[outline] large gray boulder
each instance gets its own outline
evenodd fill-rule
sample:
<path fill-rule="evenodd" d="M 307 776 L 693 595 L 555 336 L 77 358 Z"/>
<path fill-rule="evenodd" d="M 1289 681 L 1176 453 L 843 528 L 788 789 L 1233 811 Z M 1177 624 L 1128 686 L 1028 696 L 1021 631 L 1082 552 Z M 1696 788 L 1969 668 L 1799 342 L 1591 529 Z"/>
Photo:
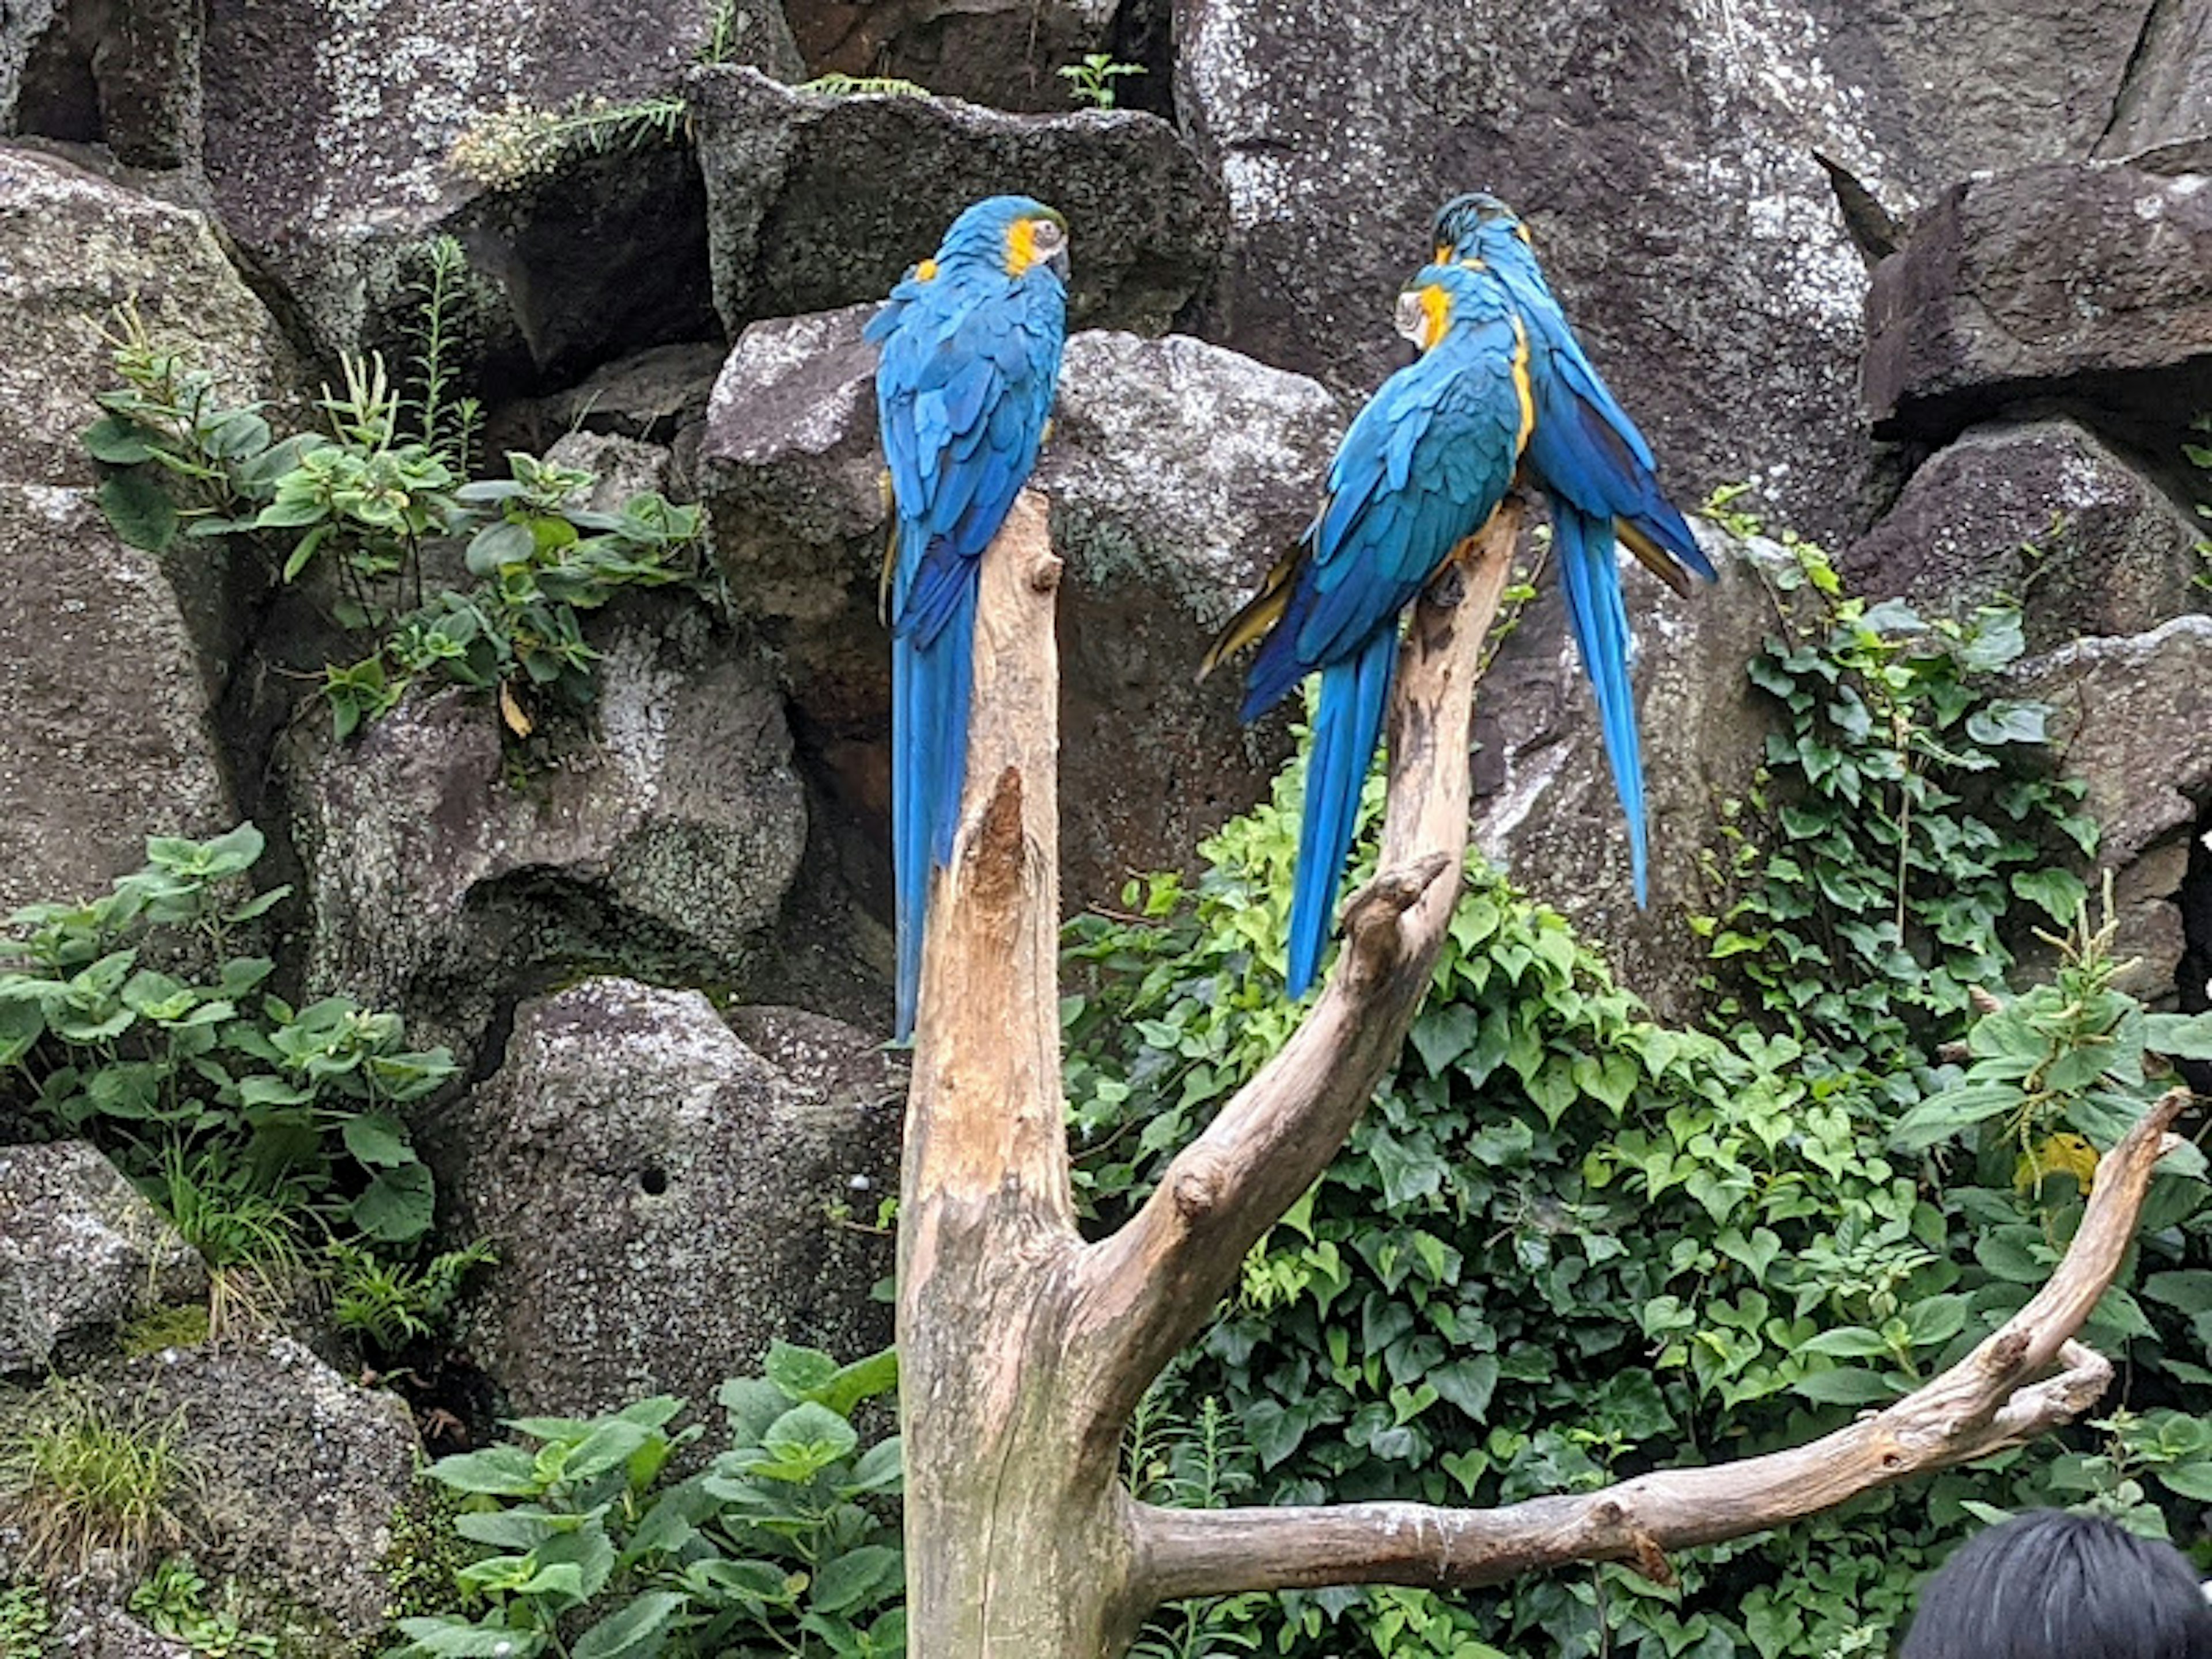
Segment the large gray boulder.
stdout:
<path fill-rule="evenodd" d="M 0 1373 L 45 1370 L 144 1313 L 205 1294 L 205 1264 L 170 1224 L 95 1148 L 80 1140 L 29 1146 L 0 1146 Z"/>
<path fill-rule="evenodd" d="M 297 362 L 273 319 L 228 261 L 216 226 L 200 213 L 126 190 L 52 156 L 0 145 L 0 480 L 86 486 L 97 479 L 79 434 L 99 415 L 93 395 L 118 385 L 108 341 L 117 307 L 131 302 L 156 338 L 191 342 L 204 365 L 216 372 L 227 394 L 243 403 L 289 394 L 300 380 Z"/>
<path fill-rule="evenodd" d="M 890 76 L 917 82 L 934 93 L 1003 110 L 1064 111 L 1071 106 L 1069 83 L 1054 71 L 1106 46 L 1119 7 L 1115 0 L 788 0 L 786 9 L 799 48 L 816 71 L 866 77 Z M 1129 83 L 1123 79 L 1115 88 L 1127 100 Z"/>
<path fill-rule="evenodd" d="M 1237 676 L 1227 672 L 1196 687 L 1190 678 L 1210 636 L 1310 520 L 1341 421 L 1340 407 L 1320 386 L 1192 339 L 1085 331 L 1067 343 L 1054 431 L 1035 481 L 1051 501 L 1054 544 L 1069 565 L 1060 602 L 1063 735 L 1063 883 L 1070 904 L 1113 901 L 1129 873 L 1185 862 L 1199 838 L 1259 798 L 1285 746 L 1279 721 L 1255 738 L 1237 723 Z M 874 351 L 858 338 L 865 307 L 754 325 L 733 349 L 711 404 L 701 465 L 717 556 L 736 606 L 776 647 L 800 716 L 818 733 L 840 808 L 863 830 L 879 860 L 888 845 L 889 648 L 876 609 L 886 523 L 872 386 Z"/>
<path fill-rule="evenodd" d="M 1023 118 L 947 99 L 890 95 L 846 96 L 793 90 L 750 69 L 706 68 L 695 72 L 687 86 L 708 194 L 714 303 L 731 337 L 754 321 L 880 299 L 910 265 L 932 252 L 957 213 L 980 198 L 999 193 L 1031 194 L 1066 215 L 1072 229 L 1071 324 L 1157 332 L 1169 326 L 1211 272 L 1223 233 L 1219 191 L 1171 125 L 1152 115 L 1121 110 Z"/>
<path fill-rule="evenodd" d="M 301 371 L 276 324 L 226 259 L 217 232 L 204 215 L 125 190 L 51 156 L 0 146 L 0 915 L 27 901 L 88 895 L 140 860 L 148 833 L 211 834 L 236 820 L 210 717 L 239 646 L 238 600 L 252 577 L 202 542 L 183 544 L 165 562 L 124 545 L 111 531 L 89 494 L 98 473 L 79 436 L 99 414 L 94 395 L 118 385 L 107 339 L 117 307 L 130 301 L 156 339 L 188 342 L 238 403 L 293 396 Z"/>
<path fill-rule="evenodd" d="M 330 1621 L 338 1639 L 357 1641 L 385 1630 L 390 1590 L 381 1566 L 392 1543 L 392 1518 L 410 1491 L 420 1447 L 412 1421 L 398 1395 L 349 1382 L 290 1337 L 271 1336 L 163 1351 L 132 1362 L 101 1381 L 118 1401 L 129 1401 L 152 1422 L 177 1417 L 179 1449 L 198 1477 L 181 1495 L 179 1518 L 198 1541 L 195 1555 L 204 1567 L 227 1571 Z"/>
<path fill-rule="evenodd" d="M 1176 108 L 1227 186 L 1234 238 L 1211 312 L 1224 342 L 1362 393 L 1394 365 L 1391 295 L 1426 256 L 1429 214 L 1450 193 L 1489 187 L 1525 210 L 1548 270 L 1598 362 L 1686 495 L 1759 473 L 1788 523 L 1822 537 L 1864 522 L 1869 464 L 1854 393 L 1867 276 L 1812 150 L 1829 153 L 1897 211 L 1972 170 L 2087 153 L 2103 131 L 2141 33 L 2143 6 L 2106 0 L 1866 7 L 1836 0 L 1712 7 L 1689 0 L 1537 6 L 1482 0 L 1443 8 L 1408 0 L 1194 0 L 1177 9 Z"/>
<path fill-rule="evenodd" d="M 0 131 L 105 145 L 118 161 L 136 167 L 168 169 L 188 166 L 198 159 L 201 137 L 200 55 L 205 13 L 197 0 L 29 0 L 0 13 Z"/>
<path fill-rule="evenodd" d="M 282 287 L 324 353 L 381 344 L 395 357 L 409 350 L 400 324 L 413 311 L 430 240 L 449 231 L 467 243 L 475 272 L 464 343 L 506 376 L 567 375 L 642 344 L 699 337 L 710 325 L 697 167 L 675 135 L 681 112 L 664 122 L 665 142 L 636 143 L 635 129 L 603 154 L 571 145 L 549 172 L 532 162 L 521 131 L 530 115 L 560 112 L 579 100 L 611 108 L 673 99 L 679 76 L 707 40 L 710 9 L 691 0 L 615 6 L 604 0 L 549 0 L 524 12 L 451 0 L 404 0 L 367 9 L 345 0 L 275 0 L 213 9 L 206 52 L 207 175 L 225 221 L 264 273 Z M 779 8 L 770 0 L 740 0 L 724 51 L 783 75 L 801 72 Z"/>
<path fill-rule="evenodd" d="M 86 490 L 0 481 L 0 705 L 8 714 L 0 722 L 0 916 L 27 902 L 90 897 L 116 875 L 141 865 L 148 834 L 213 835 L 237 820 L 212 726 L 210 677 L 161 562 L 118 541 Z"/>
<path fill-rule="evenodd" d="M 889 1310 L 867 1294 L 890 1264 L 890 1240 L 873 1229 L 878 1198 L 894 1193 L 902 1084 L 872 1037 L 797 1011 L 749 1010 L 741 1040 L 702 994 L 601 978 L 520 1006 L 500 1073 L 434 1128 L 430 1155 L 449 1167 L 453 1237 L 489 1239 L 499 1263 L 471 1283 L 462 1316 L 461 1337 L 516 1412 L 580 1414 L 605 1411 L 654 1391 L 708 1400 L 721 1379 L 754 1368 L 778 1337 L 849 1354 L 871 1351 L 889 1339 Z"/>
<path fill-rule="evenodd" d="M 2115 872 L 2115 900 L 2122 923 L 2114 956 L 2134 963 L 2124 979 L 2127 989 L 2154 1003 L 2170 1004 L 2185 950 L 2182 902 L 2201 803 L 2212 799 L 2212 617 L 2187 615 L 2138 636 L 2082 640 L 2017 665 L 2011 678 L 2022 690 L 2053 704 L 2051 738 L 2068 775 L 2087 785 L 2082 806 L 2102 827 L 2097 863 Z"/>
<path fill-rule="evenodd" d="M 1959 615 L 2005 595 L 2021 601 L 2030 649 L 2045 649 L 2081 636 L 2132 635 L 2203 605 L 2200 526 L 2096 434 L 2070 419 L 2058 418 L 1974 428 L 1920 468 L 1881 524 L 1843 554 L 1838 566 L 1854 592 L 1906 599 L 1927 615 Z"/>
<path fill-rule="evenodd" d="M 805 813 L 780 698 L 763 670 L 711 627 L 696 603 L 659 596 L 614 614 L 598 640 L 599 695 L 591 732 L 575 735 L 549 768 L 520 775 L 509 771 L 497 714 L 483 696 L 453 690 L 411 698 L 349 744 L 332 744 L 320 722 L 298 729 L 283 757 L 309 915 L 308 983 L 405 1011 L 413 1033 L 471 1054 L 497 1006 L 533 973 L 576 961 L 614 962 L 672 976 L 740 984 L 757 965 L 763 934 L 776 916 L 805 842 Z"/>
<path fill-rule="evenodd" d="M 2033 167 L 1956 185 L 1915 226 L 1908 246 L 1878 266 L 1869 302 L 1864 397 L 1881 434 L 1943 439 L 1976 418 L 2031 399 L 2068 398 L 2174 427 L 2212 398 L 2212 191 L 2203 173 L 2168 177 L 2112 164 Z"/>
<path fill-rule="evenodd" d="M 1620 982 L 1649 1001 L 1662 1019 L 1680 1022 L 1697 1018 L 1706 955 L 1688 921 L 1714 908 L 1703 866 L 1705 850 L 1715 843 L 1718 803 L 1746 793 L 1773 721 L 1765 697 L 1749 682 L 1746 667 L 1776 627 L 1772 601 L 1755 567 L 1790 562 L 1786 551 L 1760 540 L 1736 544 L 1701 522 L 1696 527 L 1721 579 L 1680 600 L 1625 558 L 1622 577 L 1637 651 L 1632 665 L 1646 782 L 1650 844 L 1648 908 L 1635 904 L 1626 828 L 1606 760 L 1595 705 L 1568 629 L 1555 580 L 1549 578 L 1497 651 L 1477 696 L 1472 841 L 1532 896 L 1563 912 L 1585 938 L 1601 941 Z"/>

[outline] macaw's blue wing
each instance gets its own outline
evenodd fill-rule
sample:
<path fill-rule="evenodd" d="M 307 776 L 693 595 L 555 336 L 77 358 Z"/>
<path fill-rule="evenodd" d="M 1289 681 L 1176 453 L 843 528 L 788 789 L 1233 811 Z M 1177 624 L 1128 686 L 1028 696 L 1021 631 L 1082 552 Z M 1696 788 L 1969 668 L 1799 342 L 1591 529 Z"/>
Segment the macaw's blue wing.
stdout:
<path fill-rule="evenodd" d="M 903 282 L 866 332 L 883 344 L 877 392 L 883 445 L 891 475 L 896 526 L 885 599 L 893 635 L 893 830 L 897 933 L 896 1033 L 909 1036 L 916 1011 L 927 895 L 933 869 L 949 860 L 957 825 L 968 746 L 978 564 L 1034 467 L 1053 396 L 1064 332 L 1064 299 L 1057 279 L 1022 281 L 988 264 Z"/>
<path fill-rule="evenodd" d="M 1303 995 L 1316 978 L 1358 820 L 1361 791 L 1377 747 L 1397 651 L 1397 617 L 1456 548 L 1485 525 L 1509 486 L 1528 426 L 1513 373 L 1518 345 L 1511 321 L 1501 313 L 1454 328 L 1447 340 L 1384 384 L 1350 428 L 1331 467 L 1327 499 L 1303 542 L 1224 634 L 1213 659 L 1266 631 L 1248 676 L 1243 718 L 1255 719 L 1317 669 L 1322 678 L 1312 726 L 1291 912 L 1286 983 L 1292 996 Z"/>
<path fill-rule="evenodd" d="M 1679 593 L 1688 592 L 1687 570 L 1710 581 L 1717 574 L 1683 517 L 1661 491 L 1649 446 L 1591 366 L 1554 306 L 1547 318 L 1532 307 L 1532 380 L 1539 417 L 1528 459 L 1550 495 L 1569 501 L 1588 515 L 1618 523 L 1622 540 L 1645 566 Z"/>

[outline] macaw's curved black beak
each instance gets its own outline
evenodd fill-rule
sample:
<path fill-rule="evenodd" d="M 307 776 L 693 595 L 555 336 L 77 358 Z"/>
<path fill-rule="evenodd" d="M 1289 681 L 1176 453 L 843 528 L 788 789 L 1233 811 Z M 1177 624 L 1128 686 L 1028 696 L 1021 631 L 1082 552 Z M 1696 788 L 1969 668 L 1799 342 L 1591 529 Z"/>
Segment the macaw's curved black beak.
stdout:
<path fill-rule="evenodd" d="M 1064 246 L 1049 254 L 1046 260 L 1048 266 L 1065 283 L 1070 279 L 1071 269 L 1069 251 Z"/>

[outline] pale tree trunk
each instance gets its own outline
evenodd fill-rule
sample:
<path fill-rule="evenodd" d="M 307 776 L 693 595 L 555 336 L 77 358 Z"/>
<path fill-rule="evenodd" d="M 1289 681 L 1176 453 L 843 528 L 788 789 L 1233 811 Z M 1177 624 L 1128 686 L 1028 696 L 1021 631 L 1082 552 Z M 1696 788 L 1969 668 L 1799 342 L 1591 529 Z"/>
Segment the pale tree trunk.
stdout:
<path fill-rule="evenodd" d="M 1059 575 L 1041 497 L 1025 492 L 982 563 L 966 807 L 952 861 L 932 894 L 905 1147 L 898 1255 L 910 1654 L 916 1659 L 1111 1659 L 1163 1600 L 1243 1590 L 1375 1583 L 1468 1588 L 1573 1561 L 1620 1560 L 1663 1581 L 1667 1551 L 1740 1536 L 1831 1507 L 1859 1492 L 2017 1444 L 2087 1410 L 2110 1379 L 2108 1363 L 2072 1339 L 2119 1267 L 2181 1095 L 2168 1098 L 2101 1163 L 2081 1227 L 2048 1286 L 1957 1365 L 1901 1401 L 1805 1447 L 1715 1468 L 1656 1472 L 1600 1491 L 1474 1511 L 1398 1504 L 1176 1512 L 1133 1503 L 1120 1486 L 1121 1437 L 1142 1392 L 1210 1316 L 1251 1246 L 1322 1172 L 1395 1060 L 1441 953 L 1467 844 L 1471 706 L 1482 647 L 1510 573 L 1521 512 L 1512 500 L 1423 597 L 1407 634 L 1391 710 L 1389 799 L 1378 877 L 1345 906 L 1345 945 L 1323 994 L 1286 1045 L 1172 1163 L 1153 1198 L 1113 1237 L 1086 1245 L 1076 1231 L 1060 1083 L 1054 602 Z"/>

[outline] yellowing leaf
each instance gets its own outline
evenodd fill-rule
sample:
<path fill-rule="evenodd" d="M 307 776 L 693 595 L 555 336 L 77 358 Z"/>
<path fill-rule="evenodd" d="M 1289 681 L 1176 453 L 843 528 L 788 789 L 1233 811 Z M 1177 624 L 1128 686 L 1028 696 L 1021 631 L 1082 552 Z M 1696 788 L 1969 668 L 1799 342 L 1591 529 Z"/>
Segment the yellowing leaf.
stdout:
<path fill-rule="evenodd" d="M 529 738 L 534 728 L 533 724 L 514 695 L 509 685 L 502 681 L 498 689 L 498 701 L 502 721 L 518 738 Z"/>
<path fill-rule="evenodd" d="M 2014 1177 L 2015 1186 L 2023 1192 L 2032 1191 L 2046 1176 L 2061 1173 L 2072 1175 L 2082 1194 L 2088 1193 L 2100 1158 L 2094 1147 L 2079 1134 L 2063 1133 L 2051 1135 L 2021 1155 L 2017 1162 Z"/>

